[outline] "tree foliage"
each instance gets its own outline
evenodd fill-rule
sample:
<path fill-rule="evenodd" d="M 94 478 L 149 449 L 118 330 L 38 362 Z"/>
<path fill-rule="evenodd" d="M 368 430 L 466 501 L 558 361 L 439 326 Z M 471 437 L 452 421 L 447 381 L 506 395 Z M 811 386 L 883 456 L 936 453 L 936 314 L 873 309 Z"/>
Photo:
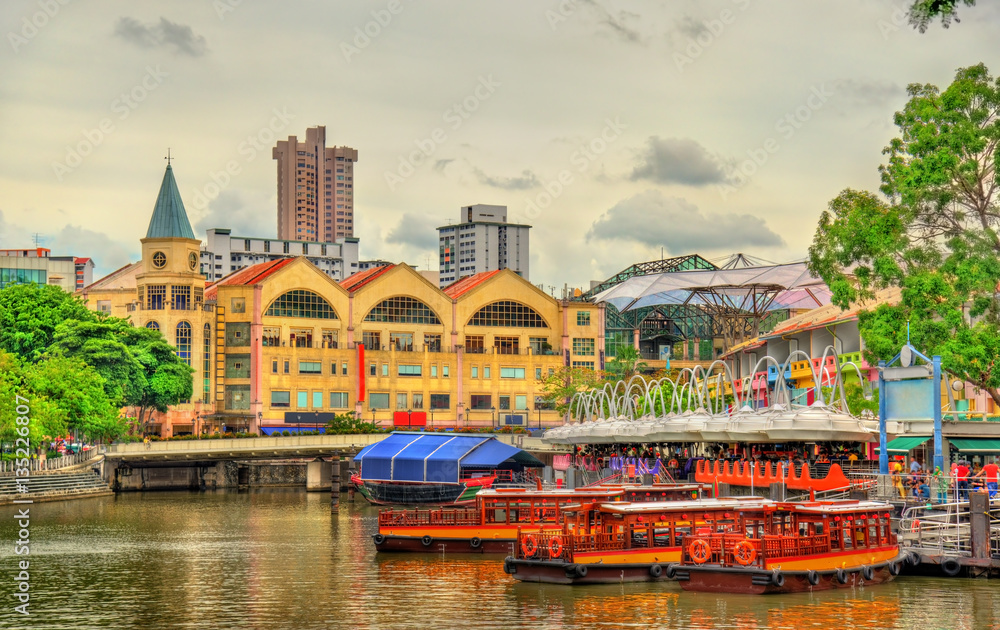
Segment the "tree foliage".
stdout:
<path fill-rule="evenodd" d="M 378 428 L 376 424 L 372 422 L 367 422 L 357 416 L 352 412 L 345 412 L 343 413 L 335 414 L 327 424 L 326 429 L 326 434 L 361 434 L 376 433 Z"/>
<path fill-rule="evenodd" d="M 949 28 L 952 21 L 961 22 L 957 15 L 956 7 L 960 4 L 967 6 L 972 6 L 976 5 L 976 0 L 915 0 L 910 9 L 909 14 L 910 24 L 919 30 L 923 34 L 935 19 L 941 19 L 943 28 Z"/>
<path fill-rule="evenodd" d="M 51 345 L 57 325 L 65 321 L 96 321 L 99 315 L 87 309 L 81 300 L 67 293 L 59 287 L 50 285 L 25 284 L 21 285 L 10 285 L 0 290 L 0 349 L 7 351 L 29 360 L 35 360 Z"/>
<path fill-rule="evenodd" d="M 617 348 L 615 357 L 606 363 L 607 377 L 611 380 L 628 380 L 634 375 L 642 373 L 648 369 L 648 365 L 643 361 L 639 352 L 633 345 L 622 345 Z"/>
<path fill-rule="evenodd" d="M 940 354 L 945 370 L 980 387 L 1000 403 L 1000 312 L 996 297 L 1000 279 L 1000 251 L 997 166 L 1000 159 L 1000 85 L 982 64 L 958 70 L 955 80 L 944 92 L 931 85 L 911 85 L 908 89 L 910 100 L 893 118 L 901 134 L 886 147 L 887 162 L 880 167 L 883 198 L 866 191 L 845 190 L 829 203 L 829 209 L 822 214 L 810 252 L 810 268 L 832 288 L 834 304 L 846 309 L 850 303 L 873 298 L 880 289 L 898 287 L 902 296 L 898 304 L 884 304 L 859 312 L 859 326 L 870 360 L 891 358 L 907 340 L 908 325 L 913 345 L 929 355 Z"/>
<path fill-rule="evenodd" d="M 583 368 L 563 367 L 556 370 L 551 374 L 539 381 L 539 387 L 543 393 L 543 399 L 554 406 L 555 410 L 561 415 L 565 415 L 569 409 L 571 399 L 577 392 L 585 392 L 603 385 L 602 375 L 599 371 Z"/>

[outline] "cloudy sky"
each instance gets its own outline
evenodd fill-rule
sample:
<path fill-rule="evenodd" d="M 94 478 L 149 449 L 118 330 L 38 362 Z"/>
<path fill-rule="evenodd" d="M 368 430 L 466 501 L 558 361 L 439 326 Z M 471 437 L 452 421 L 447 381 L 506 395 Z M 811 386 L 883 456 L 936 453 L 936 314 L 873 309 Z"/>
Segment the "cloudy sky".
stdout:
<path fill-rule="evenodd" d="M 918 34 L 906 22 L 902 0 L 818 0 L 792 3 L 754 0 L 508 0 L 491 2 L 386 0 L 363 2 L 212 0 L 78 2 L 66 0 L 4 0 L 0 13 L 0 248 L 30 247 L 34 233 L 55 253 L 94 257 L 101 274 L 137 258 L 163 172 L 167 147 L 171 147 L 178 184 L 197 234 L 211 227 L 231 227 L 235 234 L 274 237 L 276 230 L 276 167 L 270 152 L 275 140 L 325 124 L 329 142 L 359 149 L 355 174 L 356 228 L 363 256 L 437 267 L 436 226 L 458 220 L 458 207 L 474 203 L 507 204 L 511 219 L 532 224 L 531 277 L 536 284 L 581 286 L 640 261 L 694 252 L 715 259 L 738 250 L 776 263 L 804 258 L 820 211 L 843 187 L 876 188 L 882 149 L 893 135 L 892 114 L 903 106 L 910 82 L 947 86 L 957 68 L 981 62 L 998 72 L 995 40 L 1000 8 L 990 1 L 961 11 L 962 23 Z"/>

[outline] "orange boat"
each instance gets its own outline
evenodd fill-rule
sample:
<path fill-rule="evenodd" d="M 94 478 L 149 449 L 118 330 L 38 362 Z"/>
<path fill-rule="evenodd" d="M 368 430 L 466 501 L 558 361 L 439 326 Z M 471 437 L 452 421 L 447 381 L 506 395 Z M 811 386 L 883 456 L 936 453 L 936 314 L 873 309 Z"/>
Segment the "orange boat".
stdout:
<path fill-rule="evenodd" d="M 862 500 L 796 503 L 772 503 L 740 509 L 736 526 L 727 531 L 704 530 L 685 535 L 681 562 L 671 570 L 683 589 L 690 591 L 759 594 L 822 590 L 888 582 L 900 572 L 906 557 L 901 551 L 890 523 L 892 505 Z"/>
<path fill-rule="evenodd" d="M 504 571 L 521 581 L 567 584 L 583 584 L 652 581 L 673 578 L 670 567 L 680 561 L 682 538 L 695 531 L 729 532 L 736 526 L 740 509 L 763 506 L 771 501 L 754 497 L 738 498 L 687 500 L 664 503 L 591 503 L 564 507 L 565 521 L 561 529 L 552 530 L 524 527 L 518 533 L 515 553 L 505 559 Z"/>
<path fill-rule="evenodd" d="M 643 502 L 670 502 L 699 496 L 711 487 L 695 484 L 605 485 L 574 489 L 542 489 L 540 485 L 535 489 L 515 488 L 482 490 L 475 498 L 475 507 L 462 508 L 412 509 L 384 509 L 378 514 L 379 531 L 373 538 L 377 551 L 503 553 L 512 553 L 519 528 L 557 531 L 562 528 L 564 506 L 586 503 Z"/>

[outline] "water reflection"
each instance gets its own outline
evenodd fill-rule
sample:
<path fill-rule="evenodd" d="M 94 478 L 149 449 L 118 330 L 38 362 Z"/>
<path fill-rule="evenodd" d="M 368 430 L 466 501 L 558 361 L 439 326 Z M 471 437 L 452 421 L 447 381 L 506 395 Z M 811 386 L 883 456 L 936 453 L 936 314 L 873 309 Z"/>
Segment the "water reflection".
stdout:
<path fill-rule="evenodd" d="M 328 496 L 292 490 L 272 490 L 247 493 L 149 493 L 31 506 L 31 573 L 32 613 L 26 624 L 6 608 L 0 616 L 0 627 L 63 628 L 500 628 L 744 628 L 961 629 L 1000 628 L 1000 594 L 991 582 L 924 578 L 901 579 L 889 585 L 779 597 L 729 596 L 683 592 L 673 583 L 609 585 L 580 587 L 519 583 L 503 573 L 500 558 L 479 555 L 401 554 L 376 556 L 370 537 L 377 530 L 376 511 L 363 503 L 342 504 L 340 514 L 330 515 Z M 17 560 L 11 543 L 0 546 L 0 567 L 10 577 Z M 0 518 L 0 538 L 11 542 L 17 533 L 13 518 Z"/>

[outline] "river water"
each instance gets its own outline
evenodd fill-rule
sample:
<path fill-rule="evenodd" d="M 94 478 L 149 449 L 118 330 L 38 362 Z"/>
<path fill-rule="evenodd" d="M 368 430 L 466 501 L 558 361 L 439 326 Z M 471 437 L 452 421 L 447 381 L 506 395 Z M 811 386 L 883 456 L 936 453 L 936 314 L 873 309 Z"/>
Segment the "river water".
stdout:
<path fill-rule="evenodd" d="M 574 587 L 518 583 L 503 573 L 499 557 L 468 555 L 375 554 L 370 536 L 377 531 L 377 511 L 358 497 L 354 505 L 343 501 L 339 514 L 330 515 L 328 494 L 269 488 L 242 494 L 233 491 L 140 493 L 30 506 L 30 617 L 13 612 L 17 556 L 13 552 L 18 530 L 12 505 L 0 507 L 0 561 L 2 589 L 0 627 L 60 629 L 105 628 L 446 628 L 456 630 L 488 628 L 708 628 L 935 629 L 1000 629 L 1000 586 L 997 582 L 903 577 L 888 585 L 793 596 L 726 596 L 686 593 L 671 583 Z"/>

